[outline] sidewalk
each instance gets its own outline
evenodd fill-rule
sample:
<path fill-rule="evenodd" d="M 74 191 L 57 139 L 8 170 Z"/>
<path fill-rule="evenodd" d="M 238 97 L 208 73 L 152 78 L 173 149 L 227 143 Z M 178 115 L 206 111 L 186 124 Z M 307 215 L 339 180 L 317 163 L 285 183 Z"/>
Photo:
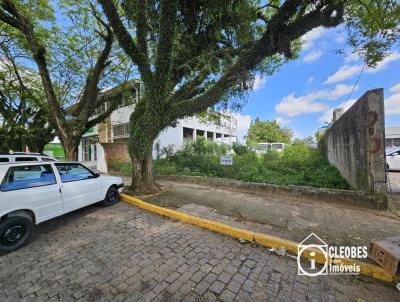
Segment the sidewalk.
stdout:
<path fill-rule="evenodd" d="M 398 235 L 400 231 L 400 221 L 398 217 L 389 211 L 376 210 L 310 200 L 303 198 L 275 195 L 241 193 L 199 185 L 173 182 L 160 182 L 163 192 L 159 194 L 142 198 L 149 202 L 166 207 L 177 208 L 188 213 L 205 218 L 210 218 L 231 225 L 269 234 L 299 242 L 313 232 L 331 244 L 340 245 L 369 245 L 373 239 L 378 239 Z M 125 183 L 129 183 L 129 179 L 125 179 Z"/>

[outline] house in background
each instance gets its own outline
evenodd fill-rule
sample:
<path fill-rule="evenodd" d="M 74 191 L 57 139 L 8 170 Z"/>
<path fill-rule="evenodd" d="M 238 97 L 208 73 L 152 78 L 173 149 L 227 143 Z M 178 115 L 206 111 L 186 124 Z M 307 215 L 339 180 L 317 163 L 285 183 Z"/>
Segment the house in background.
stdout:
<path fill-rule="evenodd" d="M 107 173 L 111 165 L 121 163 L 130 163 L 130 158 L 128 152 L 127 144 L 129 136 L 129 118 L 134 109 L 135 104 L 140 96 L 140 83 L 138 83 L 137 89 L 132 89 L 129 97 L 125 98 L 114 112 L 103 122 L 94 127 L 85 133 L 79 147 L 78 157 L 79 161 L 86 162 L 89 166 L 97 168 L 100 172 Z M 226 144 L 231 144 L 237 141 L 237 121 L 232 115 L 228 113 L 216 113 L 217 118 L 213 119 L 208 119 L 196 117 L 189 117 L 178 121 L 176 127 L 168 127 L 162 131 L 155 141 L 153 148 L 153 156 L 156 157 L 158 151 L 165 147 L 171 148 L 176 151 L 182 148 L 186 140 L 196 140 L 196 138 L 202 136 L 211 141 Z M 100 108 L 99 113 L 107 109 L 107 104 L 104 104 L 104 108 Z"/>

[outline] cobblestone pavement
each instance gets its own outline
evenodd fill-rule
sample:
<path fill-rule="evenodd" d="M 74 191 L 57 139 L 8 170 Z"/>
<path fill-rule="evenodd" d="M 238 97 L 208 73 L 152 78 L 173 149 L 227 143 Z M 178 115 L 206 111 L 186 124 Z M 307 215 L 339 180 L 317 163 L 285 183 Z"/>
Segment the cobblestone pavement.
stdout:
<path fill-rule="evenodd" d="M 269 254 L 267 249 L 240 243 L 235 239 L 162 217 L 120 202 L 113 207 L 103 208 L 92 206 L 39 225 L 36 235 L 29 245 L 15 252 L 0 257 L 0 301 L 137 301 L 341 301 L 392 301 L 399 300 L 400 295 L 394 288 L 371 281 L 367 283 L 354 277 L 341 277 L 323 276 L 316 278 L 297 276 L 296 260 Z"/>

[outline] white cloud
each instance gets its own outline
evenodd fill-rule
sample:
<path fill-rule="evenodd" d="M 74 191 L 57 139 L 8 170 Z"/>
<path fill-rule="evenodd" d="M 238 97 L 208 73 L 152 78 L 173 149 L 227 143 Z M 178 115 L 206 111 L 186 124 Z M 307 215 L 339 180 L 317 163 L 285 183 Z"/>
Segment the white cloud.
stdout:
<path fill-rule="evenodd" d="M 250 115 L 244 115 L 240 113 L 231 112 L 231 114 L 233 117 L 237 122 L 237 136 L 239 141 L 242 142 L 244 141 L 244 136 L 247 135 L 248 129 L 250 128 L 251 120 L 252 120 Z"/>
<path fill-rule="evenodd" d="M 264 85 L 266 81 L 266 78 L 263 78 L 258 75 L 257 75 L 254 80 L 253 89 L 253 90 L 257 90 L 262 88 Z"/>
<path fill-rule="evenodd" d="M 330 123 L 332 120 L 334 108 L 343 108 L 345 113 L 357 100 L 355 99 L 350 99 L 346 102 L 344 102 L 337 106 L 338 107 L 333 107 L 326 110 L 322 116 L 318 119 L 319 122 L 324 123 Z"/>
<path fill-rule="evenodd" d="M 348 53 L 347 55 L 346 53 L 345 59 L 345 63 L 349 63 L 354 62 L 362 60 L 361 59 L 357 53 Z"/>
<path fill-rule="evenodd" d="M 400 93 L 396 93 L 392 95 L 385 100 L 385 114 L 388 115 L 400 115 Z"/>
<path fill-rule="evenodd" d="M 362 65 L 348 65 L 346 64 L 341 67 L 332 75 L 328 77 L 324 84 L 330 84 L 340 82 L 344 80 L 349 79 L 360 73 L 363 67 Z M 364 70 L 368 73 L 375 73 L 385 69 L 392 61 L 400 60 L 400 52 L 392 52 L 392 53 L 380 62 L 379 62 L 375 68 L 370 68 L 368 67 Z M 360 59 L 356 54 L 348 55 L 344 61 L 349 62 Z"/>
<path fill-rule="evenodd" d="M 345 42 L 346 40 L 346 38 L 344 34 L 338 34 L 335 40 L 336 42 L 336 43 L 340 44 Z"/>
<path fill-rule="evenodd" d="M 315 80 L 314 76 L 310 76 L 307 80 L 307 83 L 310 84 Z"/>
<path fill-rule="evenodd" d="M 322 51 L 313 51 L 311 52 L 304 57 L 303 60 L 305 62 L 313 62 L 320 58 L 322 55 Z"/>
<path fill-rule="evenodd" d="M 307 50 L 311 49 L 314 45 L 314 42 L 320 38 L 325 34 L 326 30 L 326 28 L 322 27 L 317 27 L 306 33 L 302 38 L 303 44 L 302 48 L 303 50 Z"/>
<path fill-rule="evenodd" d="M 303 114 L 315 112 L 320 112 L 325 110 L 329 108 L 326 104 L 315 101 L 320 100 L 336 100 L 341 97 L 351 92 L 352 86 L 348 85 L 340 84 L 336 85 L 334 89 L 326 90 L 321 90 L 313 91 L 303 96 L 295 97 L 294 93 L 291 94 L 283 98 L 280 103 L 276 104 L 275 111 L 280 114 L 285 115 L 291 117 L 297 116 Z"/>
<path fill-rule="evenodd" d="M 332 75 L 328 77 L 324 84 L 330 84 L 335 83 L 351 78 L 362 70 L 363 67 L 360 65 L 344 65 Z"/>
<path fill-rule="evenodd" d="M 399 83 L 395 85 L 390 88 L 389 91 L 392 93 L 400 93 L 400 83 Z"/>
<path fill-rule="evenodd" d="M 281 126 L 289 125 L 288 124 L 292 121 L 290 119 L 283 117 L 279 116 L 275 118 L 276 122 Z"/>

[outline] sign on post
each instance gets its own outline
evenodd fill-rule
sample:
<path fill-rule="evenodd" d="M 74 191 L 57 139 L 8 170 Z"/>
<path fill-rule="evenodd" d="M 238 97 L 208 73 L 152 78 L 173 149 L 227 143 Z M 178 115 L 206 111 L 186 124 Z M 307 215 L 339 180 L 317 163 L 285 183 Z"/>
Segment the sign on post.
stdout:
<path fill-rule="evenodd" d="M 228 166 L 232 166 L 233 164 L 233 158 L 229 156 L 220 156 L 220 165 Z"/>

